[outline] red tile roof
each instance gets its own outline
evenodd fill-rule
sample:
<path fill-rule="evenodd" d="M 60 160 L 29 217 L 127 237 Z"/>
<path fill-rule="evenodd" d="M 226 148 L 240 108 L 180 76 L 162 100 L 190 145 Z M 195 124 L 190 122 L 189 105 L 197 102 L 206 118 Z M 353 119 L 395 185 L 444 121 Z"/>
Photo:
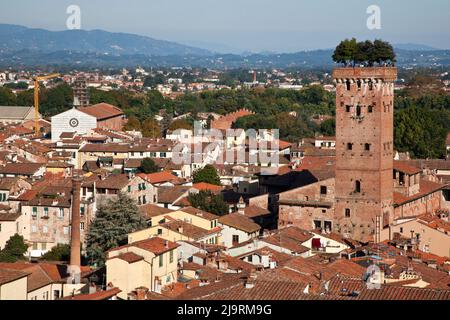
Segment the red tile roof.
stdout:
<path fill-rule="evenodd" d="M 150 183 L 155 184 L 167 182 L 178 182 L 179 178 L 171 173 L 166 171 L 161 171 L 163 172 L 150 173 L 152 174 L 139 173 L 138 176 L 149 181 Z"/>
<path fill-rule="evenodd" d="M 134 246 L 153 253 L 156 255 L 160 255 L 161 254 L 179 247 L 179 245 L 174 242 L 165 240 L 159 237 L 152 237 L 152 238 L 139 241 L 126 245 L 111 249 L 107 252 L 111 252 L 126 248 L 132 247 Z"/>
<path fill-rule="evenodd" d="M 121 254 L 116 258 L 118 258 L 125 261 L 129 263 L 132 263 L 140 261 L 144 259 L 143 257 L 132 252 L 128 252 Z"/>
<path fill-rule="evenodd" d="M 405 173 L 409 175 L 412 175 L 420 173 L 422 170 L 419 168 L 409 165 L 407 161 L 394 161 L 394 167 L 393 165 L 394 170 L 396 170 Z"/>
<path fill-rule="evenodd" d="M 224 189 L 223 188 L 222 186 L 219 186 L 203 182 L 199 182 L 201 183 L 194 183 L 192 187 L 200 191 L 204 190 L 208 190 L 213 192 L 216 193 L 217 193 Z"/>
<path fill-rule="evenodd" d="M 222 216 L 218 219 L 220 223 L 249 233 L 253 233 L 258 231 L 262 228 L 260 226 L 244 215 L 237 213 L 233 213 Z"/>
<path fill-rule="evenodd" d="M 393 193 L 394 203 L 394 205 L 398 206 L 403 204 L 409 202 L 419 199 L 425 196 L 440 190 L 441 189 L 445 187 L 445 185 L 438 183 L 426 180 L 421 179 L 420 182 L 420 188 L 418 193 L 408 197 L 400 193 L 396 192 Z"/>
<path fill-rule="evenodd" d="M 175 211 L 153 204 L 146 204 L 139 207 L 139 212 L 145 217 L 143 218 L 149 219 L 153 217 L 169 213 Z"/>
<path fill-rule="evenodd" d="M 28 286 L 28 292 L 30 292 L 50 284 L 54 282 L 54 281 L 44 270 L 39 264 L 34 264 L 22 262 L 17 262 L 15 263 L 0 263 L 0 269 L 4 269 L 17 270 L 29 273 L 27 280 Z"/>
<path fill-rule="evenodd" d="M 218 216 L 212 213 L 208 212 L 192 207 L 186 207 L 181 209 L 180 210 L 180 211 L 191 214 L 195 216 L 201 217 L 208 220 L 214 220 L 219 218 Z"/>
<path fill-rule="evenodd" d="M 29 275 L 29 272 L 25 272 L 17 270 L 12 269 L 0 268 L 0 285 L 1 285 L 20 279 Z"/>
<path fill-rule="evenodd" d="M 110 289 L 89 294 L 82 294 L 73 296 L 69 296 L 62 299 L 63 300 L 106 300 L 111 298 L 115 296 L 122 291 L 118 288 L 112 288 Z"/>
<path fill-rule="evenodd" d="M 105 103 L 98 103 L 100 104 L 92 105 L 87 107 L 79 108 L 78 110 L 83 112 L 89 115 L 93 116 L 97 118 L 97 120 L 102 120 L 123 115 L 123 113 L 121 109 L 115 106 Z"/>

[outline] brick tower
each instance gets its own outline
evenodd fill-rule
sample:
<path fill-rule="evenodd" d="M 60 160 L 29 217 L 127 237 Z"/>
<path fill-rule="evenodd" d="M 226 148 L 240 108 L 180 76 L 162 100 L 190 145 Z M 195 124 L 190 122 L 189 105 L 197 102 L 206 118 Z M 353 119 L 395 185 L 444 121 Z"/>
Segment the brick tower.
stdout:
<path fill-rule="evenodd" d="M 334 230 L 350 238 L 362 241 L 379 241 L 379 233 L 382 228 L 390 223 L 393 215 L 393 116 L 394 82 L 397 76 L 397 69 L 393 67 L 380 67 L 350 68 L 338 68 L 333 71 L 333 77 L 336 83 L 336 157 L 335 220 Z"/>

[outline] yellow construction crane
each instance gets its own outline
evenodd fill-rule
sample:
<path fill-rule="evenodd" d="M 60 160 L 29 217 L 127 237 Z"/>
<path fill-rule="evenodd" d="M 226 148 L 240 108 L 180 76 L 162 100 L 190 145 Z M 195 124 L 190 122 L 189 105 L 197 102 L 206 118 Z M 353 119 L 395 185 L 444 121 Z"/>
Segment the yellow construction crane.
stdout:
<path fill-rule="evenodd" d="M 56 74 L 52 74 L 44 76 L 38 76 L 33 78 L 34 84 L 34 97 L 35 125 L 35 136 L 38 137 L 40 136 L 39 115 L 39 88 L 40 90 L 39 82 L 41 81 L 50 79 L 60 77 L 60 74 L 54 73 Z"/>

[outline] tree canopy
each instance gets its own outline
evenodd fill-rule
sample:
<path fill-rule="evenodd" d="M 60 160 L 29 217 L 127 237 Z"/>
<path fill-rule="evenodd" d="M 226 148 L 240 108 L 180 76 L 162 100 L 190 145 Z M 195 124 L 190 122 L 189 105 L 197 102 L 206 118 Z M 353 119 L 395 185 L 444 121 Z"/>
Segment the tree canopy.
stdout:
<path fill-rule="evenodd" d="M 16 234 L 12 236 L 6 243 L 4 248 L 0 252 L 0 262 L 15 262 L 21 260 L 25 260 L 24 254 L 27 252 L 28 246 L 25 242 L 23 236 Z"/>
<path fill-rule="evenodd" d="M 215 185 L 221 185 L 220 178 L 215 168 L 211 165 L 207 165 L 203 168 L 195 171 L 193 175 L 193 181 L 194 183 L 198 183 L 203 182 Z"/>
<path fill-rule="evenodd" d="M 149 174 L 150 173 L 154 173 L 159 171 L 159 168 L 156 164 L 153 159 L 149 158 L 144 158 L 141 163 L 141 166 L 139 167 L 139 171 L 143 173 Z"/>
<path fill-rule="evenodd" d="M 396 56 L 392 45 L 387 42 L 378 39 L 373 42 L 369 40 L 358 42 L 355 38 L 342 40 L 335 50 L 332 57 L 334 62 L 343 64 L 346 66 L 354 66 L 358 65 L 373 66 L 376 64 L 381 65 L 393 65 L 396 61 Z"/>
<path fill-rule="evenodd" d="M 70 245 L 68 244 L 57 244 L 57 245 L 53 247 L 50 251 L 46 252 L 41 258 L 42 260 L 51 261 L 69 261 L 70 259 Z"/>
<path fill-rule="evenodd" d="M 90 226 L 87 236 L 87 256 L 89 264 L 95 264 L 98 266 L 103 266 L 105 261 L 105 255 L 108 250 L 127 243 L 127 236 L 129 233 L 143 229 L 148 226 L 145 219 L 141 216 L 135 201 L 123 193 L 119 193 L 117 199 L 110 200 L 105 204 L 99 207 L 95 218 Z"/>
<path fill-rule="evenodd" d="M 222 195 L 220 194 L 217 195 L 208 190 L 203 190 L 196 194 L 191 194 L 187 197 L 192 206 L 201 210 L 205 211 L 221 216 L 229 213 L 229 208 L 227 204 L 224 200 Z"/>

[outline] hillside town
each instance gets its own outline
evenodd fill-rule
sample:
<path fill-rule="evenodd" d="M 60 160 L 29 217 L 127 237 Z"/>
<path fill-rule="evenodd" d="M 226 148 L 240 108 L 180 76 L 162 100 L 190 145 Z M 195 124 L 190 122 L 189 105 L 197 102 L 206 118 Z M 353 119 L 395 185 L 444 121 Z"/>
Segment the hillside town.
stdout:
<path fill-rule="evenodd" d="M 254 115 L 254 111 L 243 107 L 225 114 L 207 112 L 200 114 L 193 128 L 165 129 L 161 136 L 149 136 L 126 126 L 130 119 L 120 107 L 107 102 L 91 104 L 88 87 L 110 90 L 120 87 L 142 88 L 149 72 L 139 67 L 131 75 L 125 69 L 120 76 L 102 76 L 91 74 L 64 75 L 61 79 L 72 87 L 73 107 L 49 117 L 40 114 L 34 106 L 0 106 L 0 300 L 359 300 L 450 300 L 450 159 L 414 158 L 394 146 L 394 90 L 399 86 L 397 68 L 392 66 L 372 67 L 339 67 L 317 84 L 335 96 L 336 136 L 316 135 L 293 142 L 282 139 L 274 128 L 255 130 L 235 129 L 234 124 L 240 119 Z M 192 91 L 232 89 L 219 83 L 219 75 L 208 71 L 201 82 L 184 85 L 182 78 L 168 78 L 155 87 L 163 95 L 174 96 Z M 1 72 L 0 81 L 27 84 L 23 89 L 34 88 L 34 75 Z M 275 69 L 270 75 L 282 76 L 284 82 L 275 82 L 280 89 L 301 90 L 305 84 Z M 258 74 L 255 70 L 243 87 L 266 89 L 271 77 L 265 74 L 264 81 L 257 80 Z M 154 120 L 161 124 L 182 119 L 182 115 L 168 119 L 162 111 Z M 445 148 L 450 155 L 450 136 L 448 132 Z M 18 254 L 13 250 L 23 246 L 23 254 Z M 58 252 L 65 251 L 62 259 Z"/>

